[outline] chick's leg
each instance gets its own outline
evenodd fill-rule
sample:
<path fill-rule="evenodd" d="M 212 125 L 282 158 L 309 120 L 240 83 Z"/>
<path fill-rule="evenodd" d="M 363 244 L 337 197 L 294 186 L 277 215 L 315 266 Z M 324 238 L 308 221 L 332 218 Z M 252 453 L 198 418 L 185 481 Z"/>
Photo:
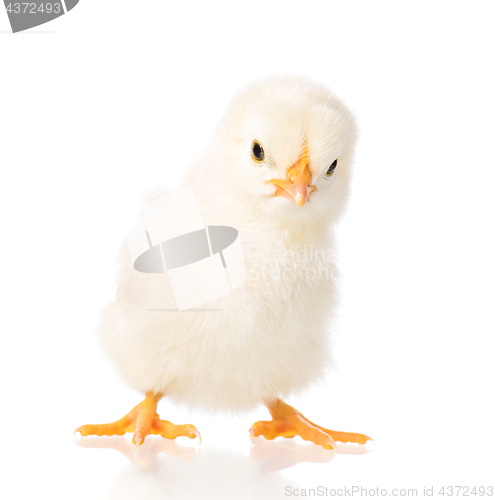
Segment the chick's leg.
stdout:
<path fill-rule="evenodd" d="M 313 423 L 306 418 L 299 412 L 279 399 L 277 399 L 266 403 L 272 417 L 272 421 L 260 421 L 255 423 L 250 430 L 251 437 L 263 436 L 267 439 L 271 440 L 279 436 L 286 437 L 293 437 L 297 435 L 301 437 L 305 440 L 310 441 L 327 449 L 336 449 L 336 440 L 345 443 L 351 442 L 354 443 L 365 444 L 370 438 L 362 434 L 341 432 L 334 431 L 324 428 Z"/>
<path fill-rule="evenodd" d="M 200 438 L 200 434 L 194 426 L 189 424 L 183 425 L 175 425 L 168 421 L 161 420 L 156 410 L 158 401 L 162 398 L 162 394 L 154 394 L 150 392 L 146 394 L 146 398 L 122 418 L 112 423 L 105 424 L 85 425 L 78 427 L 74 432 L 79 432 L 82 436 L 95 435 L 102 436 L 123 435 L 127 432 L 134 432 L 132 442 L 137 445 L 143 444 L 145 437 L 150 434 L 155 434 L 170 439 L 174 439 L 180 436 L 184 436 L 194 439 L 196 436 Z"/>

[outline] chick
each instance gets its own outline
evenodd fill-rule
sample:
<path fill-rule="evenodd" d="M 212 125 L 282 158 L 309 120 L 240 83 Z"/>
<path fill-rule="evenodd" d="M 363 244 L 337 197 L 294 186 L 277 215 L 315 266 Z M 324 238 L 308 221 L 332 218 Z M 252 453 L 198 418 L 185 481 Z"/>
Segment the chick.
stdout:
<path fill-rule="evenodd" d="M 156 433 L 172 440 L 178 436 L 200 437 L 194 425 L 175 425 L 160 418 L 155 409 L 162 396 L 186 405 L 214 410 L 249 410 L 261 403 L 267 406 L 273 420 L 256 422 L 249 434 L 267 438 L 299 436 L 329 449 L 335 448 L 335 441 L 364 443 L 371 438 L 361 434 L 337 432 L 315 425 L 281 399 L 320 379 L 331 363 L 328 331 L 337 303 L 337 284 L 333 268 L 334 228 L 347 203 L 356 135 L 355 119 L 346 106 L 325 87 L 303 77 L 275 76 L 250 84 L 235 96 L 215 131 L 202 157 L 188 169 L 181 182 L 182 189 L 193 188 L 206 225 L 226 225 L 238 229 L 245 258 L 246 276 L 244 283 L 230 293 L 208 303 L 208 311 L 173 312 L 173 290 L 163 275 L 144 274 L 135 271 L 127 245 L 122 249 L 117 300 L 105 309 L 100 334 L 104 346 L 127 384 L 146 395 L 145 399 L 120 420 L 109 424 L 85 425 L 75 429 L 83 435 L 117 435 L 132 431 L 134 444 L 142 444 L 147 435 Z M 149 201 L 165 196 L 169 191 L 162 189 L 150 194 Z"/>

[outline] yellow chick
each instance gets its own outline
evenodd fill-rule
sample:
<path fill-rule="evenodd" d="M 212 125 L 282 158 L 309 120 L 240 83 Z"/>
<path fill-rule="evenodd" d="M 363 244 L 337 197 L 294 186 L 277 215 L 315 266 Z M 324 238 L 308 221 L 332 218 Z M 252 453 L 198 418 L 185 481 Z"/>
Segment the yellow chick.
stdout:
<path fill-rule="evenodd" d="M 240 286 L 206 304 L 207 310 L 178 311 L 170 281 L 166 275 L 143 273 L 135 269 L 128 246 L 124 245 L 121 256 L 117 300 L 105 309 L 100 334 L 104 346 L 126 383 L 146 395 L 144 400 L 121 419 L 109 424 L 84 425 L 75 429 L 82 435 L 121 435 L 132 431 L 134 444 L 142 444 L 148 434 L 158 434 L 171 440 L 179 436 L 200 437 L 194 425 L 175 425 L 159 417 L 156 411 L 158 401 L 163 397 L 194 407 L 240 411 L 252 409 L 261 403 L 268 407 L 273 420 L 256 422 L 250 430 L 250 435 L 268 438 L 298 436 L 329 449 L 335 448 L 336 441 L 366 443 L 370 438 L 361 434 L 339 432 L 314 424 L 281 399 L 321 378 L 330 364 L 328 329 L 337 306 L 337 283 L 327 256 L 333 255 L 335 224 L 343 212 L 347 202 L 356 134 L 355 120 L 347 107 L 324 86 L 302 77 L 276 76 L 250 84 L 234 97 L 201 158 L 188 169 L 181 182 L 181 189 L 193 189 L 206 227 L 227 226 L 238 230 L 244 256 L 245 278 Z M 149 203 L 170 193 L 165 188 L 150 194 Z M 180 218 L 182 214 L 170 212 L 170 217 Z"/>

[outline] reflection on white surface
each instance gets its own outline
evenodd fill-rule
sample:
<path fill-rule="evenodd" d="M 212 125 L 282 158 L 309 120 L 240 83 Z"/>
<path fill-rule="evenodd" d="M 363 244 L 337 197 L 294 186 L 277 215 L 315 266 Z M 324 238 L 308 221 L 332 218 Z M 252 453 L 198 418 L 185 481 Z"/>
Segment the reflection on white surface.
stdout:
<path fill-rule="evenodd" d="M 373 450 L 372 445 L 365 446 L 361 445 L 337 443 L 337 450 L 327 450 L 321 446 L 316 445 L 310 442 L 304 443 L 300 443 L 292 439 L 279 439 L 272 441 L 268 441 L 262 437 L 252 438 L 253 445 L 250 451 L 250 456 L 252 460 L 259 461 L 266 470 L 277 470 L 286 469 L 305 462 L 314 463 L 325 463 L 334 459 L 336 455 L 340 454 L 355 455 L 363 455 Z"/>
<path fill-rule="evenodd" d="M 186 461 L 194 459 L 198 454 L 201 449 L 190 446 L 186 447 L 178 445 L 176 441 L 164 438 L 152 436 L 148 436 L 143 445 L 139 446 L 134 445 L 130 439 L 127 439 L 122 436 L 102 437 L 93 437 L 95 436 L 81 437 L 78 434 L 79 438 L 74 439 L 77 445 L 87 448 L 101 448 L 114 449 L 124 455 L 135 465 L 143 469 L 149 469 L 153 467 L 156 459 L 159 454 L 163 454 L 178 457 Z"/>
<path fill-rule="evenodd" d="M 123 437 L 82 437 L 76 441 L 77 445 L 87 448 L 112 448 L 126 456 L 132 462 L 119 472 L 112 482 L 107 499 L 177 499 L 181 500 L 212 499 L 266 499 L 285 498 L 285 490 L 286 486 L 299 487 L 295 483 L 283 475 L 280 471 L 304 462 L 317 463 L 331 462 L 338 454 L 362 454 L 371 451 L 364 446 L 338 445 L 337 451 L 325 449 L 311 443 L 299 443 L 291 439 L 268 441 L 263 438 L 254 438 L 249 456 L 230 450 L 211 448 L 184 447 L 171 440 L 149 435 L 142 446 L 136 447 L 130 440 Z"/>
<path fill-rule="evenodd" d="M 255 461 L 259 462 L 266 471 L 272 471 L 290 468 L 300 463 L 306 462 L 315 463 L 322 463 L 332 461 L 337 454 L 336 450 L 327 450 L 320 446 L 310 443 L 300 444 L 292 439 L 279 439 L 272 441 L 268 441 L 262 437 L 252 438 L 253 444 L 250 451 L 250 458 Z"/>
<path fill-rule="evenodd" d="M 258 500 L 273 500 L 277 498 L 284 498 L 284 490 L 286 486 L 296 486 L 293 482 L 282 476 L 280 472 L 268 473 L 262 464 L 252 460 L 247 456 L 228 450 L 211 448 L 202 449 L 200 453 L 192 454 L 172 441 L 164 439 L 159 440 L 149 439 L 139 448 L 139 457 L 134 455 L 135 446 L 126 438 L 92 439 L 81 438 L 79 445 L 89 448 L 113 448 L 127 456 L 132 463 L 123 468 L 112 481 L 107 497 L 108 500 L 159 500 L 163 499 L 190 500 L 254 499 Z"/>

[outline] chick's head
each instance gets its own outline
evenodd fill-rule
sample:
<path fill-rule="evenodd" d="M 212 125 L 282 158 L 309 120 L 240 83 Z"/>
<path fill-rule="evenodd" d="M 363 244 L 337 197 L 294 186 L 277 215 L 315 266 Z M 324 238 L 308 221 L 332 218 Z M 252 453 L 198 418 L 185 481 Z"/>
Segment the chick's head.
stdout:
<path fill-rule="evenodd" d="M 297 77 L 278 76 L 256 82 L 242 91 L 234 98 L 221 123 L 211 147 L 221 147 L 222 151 L 215 152 L 215 156 L 224 158 L 220 165 L 216 161 L 216 174 L 228 182 L 228 189 L 239 204 L 263 217 L 285 224 L 293 225 L 302 222 L 335 222 L 345 207 L 348 193 L 353 150 L 357 134 L 353 114 L 325 87 L 305 78 Z"/>

